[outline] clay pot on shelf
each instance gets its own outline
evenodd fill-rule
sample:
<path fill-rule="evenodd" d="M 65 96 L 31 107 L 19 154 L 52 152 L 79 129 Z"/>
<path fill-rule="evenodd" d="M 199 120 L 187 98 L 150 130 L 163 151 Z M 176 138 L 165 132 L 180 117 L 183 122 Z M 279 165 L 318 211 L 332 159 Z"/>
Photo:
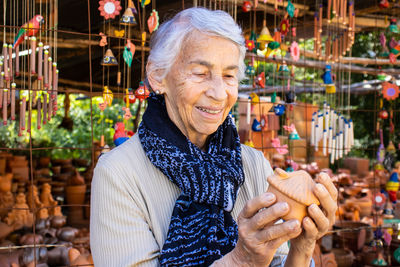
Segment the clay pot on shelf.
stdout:
<path fill-rule="evenodd" d="M 268 192 L 274 193 L 278 202 L 287 202 L 290 207 L 290 212 L 281 219 L 286 220 L 296 219 L 301 222 L 307 213 L 307 207 L 312 204 L 320 204 L 313 192 L 313 190 L 315 183 L 309 174 L 304 171 L 297 171 L 289 173 L 277 168 L 274 175 L 267 178 L 269 185 Z"/>
<path fill-rule="evenodd" d="M 56 176 L 60 174 L 61 172 L 61 166 L 53 166 L 51 169 L 51 170 L 53 174 L 53 176 Z"/>
<path fill-rule="evenodd" d="M 30 234 L 26 234 L 20 238 L 20 244 L 25 245 L 42 244 L 43 244 L 43 236 L 36 234 L 28 233 Z"/>
<path fill-rule="evenodd" d="M 0 175 L 4 174 L 6 170 L 6 158 L 4 157 L 0 157 Z"/>
<path fill-rule="evenodd" d="M 6 173 L 8 174 L 0 175 L 0 193 L 3 192 L 1 193 L 11 192 L 11 188 L 13 175 L 12 173 Z"/>
<path fill-rule="evenodd" d="M 79 232 L 79 230 L 75 228 L 71 227 L 64 227 L 57 230 L 57 237 L 61 240 L 69 242 L 72 242 L 75 238 L 76 236 Z"/>
<path fill-rule="evenodd" d="M 352 251 L 348 249 L 334 248 L 336 249 L 332 249 L 333 254 L 334 253 L 337 266 L 344 267 L 351 267 L 354 260 L 354 255 Z"/>
<path fill-rule="evenodd" d="M 47 168 L 50 164 L 51 158 L 49 157 L 40 157 L 38 161 L 38 167 L 41 168 Z"/>
<path fill-rule="evenodd" d="M 65 191 L 66 192 L 67 204 L 76 205 L 83 205 L 85 200 L 86 186 L 85 184 L 81 185 L 74 185 L 66 186 Z"/>
<path fill-rule="evenodd" d="M 53 159 L 51 160 L 52 166 L 59 166 L 70 165 L 72 164 L 72 160 L 70 159 Z"/>
<path fill-rule="evenodd" d="M 348 231 L 338 232 L 336 236 L 334 236 L 335 243 L 343 247 L 347 248 L 351 250 L 355 253 L 359 251 L 363 247 L 365 243 L 367 243 L 371 241 L 373 237 L 373 233 L 368 224 L 360 222 L 346 221 L 339 221 L 334 224 L 333 229 L 349 229 Z M 361 230 L 355 229 L 354 231 L 350 230 L 350 229 L 359 228 L 362 227 L 366 227 Z"/>

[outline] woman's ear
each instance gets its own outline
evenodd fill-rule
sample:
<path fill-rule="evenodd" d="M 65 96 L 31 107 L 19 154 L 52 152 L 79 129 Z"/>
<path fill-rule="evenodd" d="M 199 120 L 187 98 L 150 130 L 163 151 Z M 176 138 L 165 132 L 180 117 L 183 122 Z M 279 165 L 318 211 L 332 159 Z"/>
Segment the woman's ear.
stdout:
<path fill-rule="evenodd" d="M 163 80 L 162 76 L 162 70 L 154 70 L 152 71 L 147 73 L 147 76 L 148 82 L 153 91 L 159 91 L 161 95 L 162 94 L 165 92 L 164 78 Z M 151 69 L 151 62 L 148 62 L 146 68 L 147 70 Z"/>

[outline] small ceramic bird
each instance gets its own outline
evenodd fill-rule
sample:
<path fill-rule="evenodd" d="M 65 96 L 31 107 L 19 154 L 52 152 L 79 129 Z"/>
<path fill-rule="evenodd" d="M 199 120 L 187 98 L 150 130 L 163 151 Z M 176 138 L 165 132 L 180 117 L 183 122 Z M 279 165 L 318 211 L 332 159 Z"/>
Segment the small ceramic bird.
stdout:
<path fill-rule="evenodd" d="M 114 127 L 115 128 L 115 132 L 113 137 L 114 143 L 117 146 L 121 145 L 123 143 L 129 139 L 129 137 L 125 130 L 125 126 L 123 122 L 117 122 Z"/>
<path fill-rule="evenodd" d="M 14 50 L 21 43 L 22 43 L 25 38 L 25 37 L 29 37 L 34 36 L 39 32 L 40 27 L 44 22 L 44 18 L 40 15 L 36 15 L 28 22 L 22 25 L 15 39 L 13 46 Z"/>

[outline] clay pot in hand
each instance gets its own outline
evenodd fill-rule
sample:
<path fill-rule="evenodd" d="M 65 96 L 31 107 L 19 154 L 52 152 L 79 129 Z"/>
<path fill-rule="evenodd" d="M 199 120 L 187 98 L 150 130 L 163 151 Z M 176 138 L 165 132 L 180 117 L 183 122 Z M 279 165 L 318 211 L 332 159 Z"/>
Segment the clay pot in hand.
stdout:
<path fill-rule="evenodd" d="M 90 266 L 94 264 L 93 261 L 92 256 L 91 254 L 86 252 L 84 253 L 80 253 L 77 249 L 73 248 L 71 248 L 68 253 L 69 259 L 72 266 L 76 265 L 78 266 L 82 265 L 83 266 Z"/>
<path fill-rule="evenodd" d="M 307 213 L 307 207 L 313 204 L 319 205 L 320 203 L 312 191 L 315 186 L 315 183 L 309 174 L 304 171 L 297 171 L 289 173 L 286 172 L 281 169 L 277 168 L 274 175 L 267 178 L 269 185 L 268 192 L 274 193 L 278 202 L 287 202 L 290 208 L 290 212 L 281 219 L 287 220 L 296 219 L 301 222 Z"/>
<path fill-rule="evenodd" d="M 48 251 L 48 259 L 47 263 L 51 266 L 68 266 L 70 265 L 68 255 L 69 248 L 65 247 L 57 247 Z"/>

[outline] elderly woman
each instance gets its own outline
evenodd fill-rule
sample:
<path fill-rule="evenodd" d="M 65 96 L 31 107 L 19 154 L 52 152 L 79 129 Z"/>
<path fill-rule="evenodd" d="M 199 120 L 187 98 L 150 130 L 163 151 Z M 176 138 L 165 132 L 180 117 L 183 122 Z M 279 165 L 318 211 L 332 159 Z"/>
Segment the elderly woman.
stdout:
<path fill-rule="evenodd" d="M 151 50 L 146 68 L 148 82 L 154 92 L 148 99 L 148 106 L 137 134 L 129 140 L 101 157 L 96 167 L 92 184 L 91 215 L 91 248 L 96 267 L 133 266 L 309 266 L 316 240 L 325 234 L 334 221 L 337 191 L 327 176 L 321 175 L 314 192 L 321 202 L 321 208 L 315 205 L 308 207 L 308 216 L 302 222 L 291 220 L 276 224 L 279 219 L 289 212 L 288 203 L 277 202 L 273 194 L 265 193 L 268 186 L 265 179 L 273 173 L 270 165 L 261 152 L 240 144 L 236 128 L 228 114 L 237 100 L 239 80 L 243 77 L 245 48 L 241 30 L 227 13 L 199 8 L 191 8 L 178 13 L 175 17 L 161 25 L 151 39 Z M 290 239 L 290 251 L 286 244 Z"/>

